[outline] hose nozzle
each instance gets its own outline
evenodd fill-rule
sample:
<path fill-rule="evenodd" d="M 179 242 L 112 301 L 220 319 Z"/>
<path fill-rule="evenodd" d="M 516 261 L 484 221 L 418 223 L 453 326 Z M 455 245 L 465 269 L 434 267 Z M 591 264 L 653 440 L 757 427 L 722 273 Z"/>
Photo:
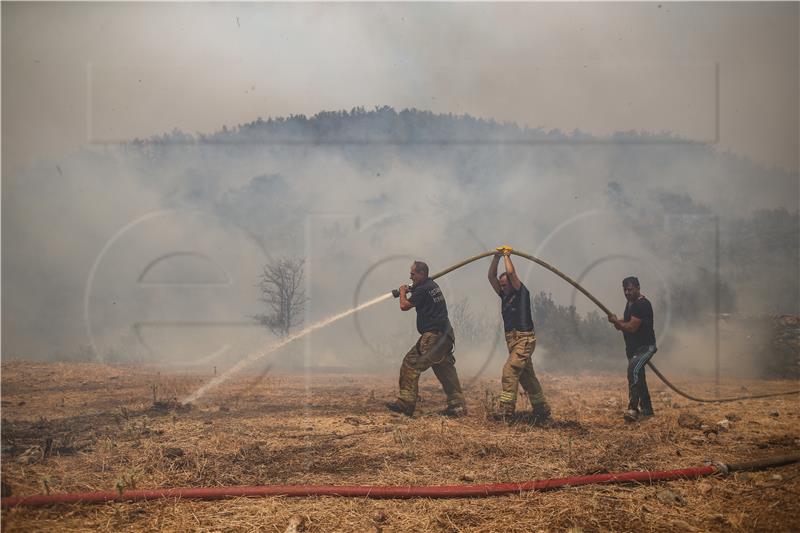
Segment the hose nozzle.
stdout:
<path fill-rule="evenodd" d="M 400 294 L 400 292 L 399 287 L 398 289 L 394 289 L 391 291 L 394 298 L 399 298 Z M 413 285 L 409 285 L 407 288 L 409 295 L 413 289 Z"/>

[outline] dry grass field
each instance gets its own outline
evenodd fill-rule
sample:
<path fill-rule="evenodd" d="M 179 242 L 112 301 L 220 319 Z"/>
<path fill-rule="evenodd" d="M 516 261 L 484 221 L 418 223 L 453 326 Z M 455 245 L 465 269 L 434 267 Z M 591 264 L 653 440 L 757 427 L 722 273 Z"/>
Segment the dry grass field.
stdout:
<path fill-rule="evenodd" d="M 11 361 L 2 365 L 2 476 L 4 488 L 19 496 L 50 492 L 272 484 L 321 484 L 412 485 L 511 482 L 611 471 L 654 470 L 699 466 L 710 459 L 732 462 L 800 451 L 800 400 L 797 396 L 709 405 L 695 404 L 670 393 L 650 374 L 656 417 L 634 425 L 622 423 L 626 378 L 620 374 L 572 376 L 545 374 L 540 376 L 554 411 L 554 422 L 539 427 L 522 424 L 509 426 L 486 419 L 488 405 L 499 390 L 498 380 L 477 381 L 467 392 L 470 417 L 451 421 L 437 415 L 444 398 L 431 372 L 423 375 L 418 412 L 412 419 L 387 412 L 381 404 L 395 395 L 394 377 L 347 374 L 245 373 L 208 394 L 186 411 L 163 403 L 191 392 L 212 376 L 174 372 L 145 367 Z M 368 500 L 330 497 L 235 499 L 211 502 L 165 500 L 1 511 L 4 531 L 285 531 L 293 518 L 306 531 L 800 531 L 800 464 L 765 471 L 647 485 L 590 486 L 483 499 Z M 797 382 L 727 381 L 721 395 L 796 389 Z M 678 424 L 681 413 L 694 414 L 711 427 L 727 417 L 729 428 L 712 434 Z M 714 388 L 707 382 L 690 382 L 686 388 L 708 396 Z"/>

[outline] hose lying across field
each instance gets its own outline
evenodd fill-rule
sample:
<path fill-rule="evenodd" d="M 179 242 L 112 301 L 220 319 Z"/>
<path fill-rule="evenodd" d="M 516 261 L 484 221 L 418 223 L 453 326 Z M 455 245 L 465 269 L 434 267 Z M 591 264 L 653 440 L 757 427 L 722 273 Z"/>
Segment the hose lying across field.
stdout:
<path fill-rule="evenodd" d="M 716 463 L 707 466 L 661 471 L 640 471 L 598 474 L 515 483 L 427 486 L 342 486 L 320 485 L 283 485 L 183 488 L 50 494 L 22 497 L 8 497 L 1 500 L 2 508 L 21 507 L 41 507 L 59 504 L 94 504 L 112 502 L 128 502 L 154 500 L 163 498 L 201 500 L 216 500 L 240 497 L 292 496 L 298 497 L 317 496 L 327 496 L 404 499 L 421 497 L 432 498 L 451 498 L 484 497 L 508 495 L 531 491 L 542 491 L 593 484 L 647 483 L 680 479 L 688 479 L 717 474 L 725 475 L 732 471 L 757 470 L 800 462 L 800 455 L 770 457 L 750 462 L 732 464 Z"/>
<path fill-rule="evenodd" d="M 796 390 L 773 393 L 712 399 L 700 398 L 684 392 L 668 380 L 655 366 L 651 360 L 646 363 L 664 384 L 678 394 L 683 397 L 696 402 L 713 403 L 718 403 L 774 397 L 778 396 L 800 394 L 800 390 Z M 543 260 L 528 254 L 513 249 L 510 253 L 527 259 L 547 269 L 563 279 L 583 294 L 604 312 L 608 316 L 615 314 L 588 291 L 571 278 Z M 473 256 L 451 266 L 431 276 L 432 279 L 436 279 L 475 261 L 487 257 L 497 254 L 495 250 Z"/>

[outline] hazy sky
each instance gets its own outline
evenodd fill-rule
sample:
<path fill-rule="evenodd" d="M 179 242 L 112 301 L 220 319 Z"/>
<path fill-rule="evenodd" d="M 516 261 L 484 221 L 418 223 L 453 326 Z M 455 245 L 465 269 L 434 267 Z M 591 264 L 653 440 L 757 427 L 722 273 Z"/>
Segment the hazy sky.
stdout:
<path fill-rule="evenodd" d="M 671 131 L 691 139 L 718 143 L 718 147 L 758 161 L 798 171 L 798 3 L 691 3 L 381 4 L 2 3 L 2 114 L 3 172 L 5 176 L 41 158 L 55 158 L 84 144 L 150 136 L 176 127 L 187 132 L 207 132 L 264 117 L 385 104 L 494 118 L 532 126 L 604 134 L 619 130 Z"/>

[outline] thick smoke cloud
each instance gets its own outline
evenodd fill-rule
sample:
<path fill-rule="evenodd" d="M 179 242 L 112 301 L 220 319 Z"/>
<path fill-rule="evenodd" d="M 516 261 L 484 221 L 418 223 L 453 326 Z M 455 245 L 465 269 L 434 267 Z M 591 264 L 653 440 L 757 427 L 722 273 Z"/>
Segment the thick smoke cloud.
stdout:
<path fill-rule="evenodd" d="M 358 287 L 361 302 L 404 283 L 411 259 L 425 259 L 435 272 L 467 256 L 506 243 L 539 256 L 577 278 L 610 307 L 621 310 L 623 303 L 619 282 L 626 275 L 639 274 L 645 292 L 656 303 L 665 351 L 686 354 L 678 334 L 702 335 L 710 330 L 716 259 L 714 227 L 720 223 L 721 311 L 749 315 L 798 312 L 798 177 L 668 135 L 629 133 L 604 138 L 529 129 L 464 117 L 382 108 L 255 122 L 200 137 L 177 133 L 120 146 L 82 151 L 57 161 L 46 161 L 3 180 L 3 355 L 48 358 L 91 354 L 106 359 L 226 365 L 272 341 L 266 330 L 254 326 L 250 317 L 262 311 L 256 286 L 260 269 L 271 257 L 302 256 L 307 260 L 308 324 L 352 305 Z M 363 341 L 351 320 L 333 325 L 277 355 L 281 364 L 381 368 L 394 365 L 414 338 L 413 313 L 401 314 L 391 302 L 361 314 Z M 460 362 L 468 370 L 478 369 L 492 349 L 498 326 L 497 300 L 485 280 L 487 260 L 448 275 L 441 283 L 450 304 L 471 319 L 456 324 Z M 549 292 L 558 304 L 574 303 L 581 314 L 593 307 L 551 274 L 518 260 L 518 268 L 532 290 Z M 539 356 L 555 352 L 543 338 Z"/>

